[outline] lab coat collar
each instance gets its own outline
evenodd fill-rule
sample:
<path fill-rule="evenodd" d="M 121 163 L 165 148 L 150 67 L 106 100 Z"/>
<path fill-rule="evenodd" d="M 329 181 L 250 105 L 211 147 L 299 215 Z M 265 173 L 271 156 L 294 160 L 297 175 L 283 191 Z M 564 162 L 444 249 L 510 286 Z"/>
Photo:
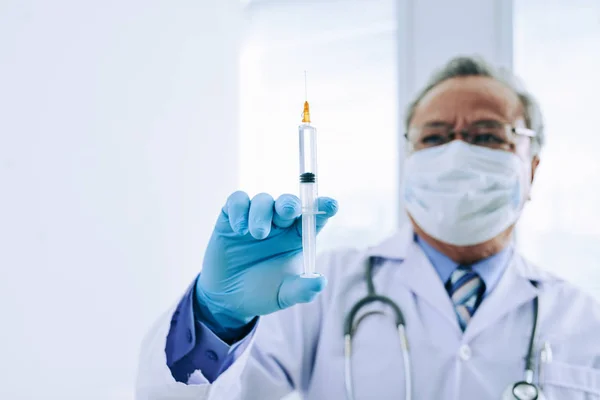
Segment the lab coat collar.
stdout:
<path fill-rule="evenodd" d="M 401 284 L 406 286 L 444 316 L 459 333 L 460 331 L 453 305 L 436 271 L 418 245 L 414 240 L 414 232 L 412 227 L 406 227 L 378 245 L 366 251 L 368 256 L 383 258 L 389 260 L 402 261 L 399 277 Z M 550 275 L 534 267 L 515 252 L 509 264 L 496 287 L 484 300 L 471 320 L 465 331 L 463 340 L 471 340 L 480 333 L 511 311 L 529 302 L 538 295 L 539 289 L 530 282 L 552 279 Z"/>

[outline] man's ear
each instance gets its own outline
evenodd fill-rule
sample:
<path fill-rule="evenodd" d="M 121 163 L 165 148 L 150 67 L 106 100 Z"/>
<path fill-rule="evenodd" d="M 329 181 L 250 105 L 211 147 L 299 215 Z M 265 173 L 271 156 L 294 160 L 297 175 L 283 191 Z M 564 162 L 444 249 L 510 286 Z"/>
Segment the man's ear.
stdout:
<path fill-rule="evenodd" d="M 534 156 L 531 162 L 531 183 L 533 183 L 535 176 L 536 171 L 538 166 L 539 166 L 540 160 L 539 156 L 535 155 L 537 156 Z"/>

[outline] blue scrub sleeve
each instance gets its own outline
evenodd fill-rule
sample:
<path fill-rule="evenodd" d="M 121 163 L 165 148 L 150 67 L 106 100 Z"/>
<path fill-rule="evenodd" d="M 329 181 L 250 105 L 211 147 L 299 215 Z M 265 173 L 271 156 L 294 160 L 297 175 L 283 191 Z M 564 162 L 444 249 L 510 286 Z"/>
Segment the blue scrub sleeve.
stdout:
<path fill-rule="evenodd" d="M 173 314 L 166 342 L 165 352 L 168 366 L 174 379 L 179 382 L 187 383 L 191 374 L 199 369 L 211 384 L 222 373 L 243 353 L 254 334 L 257 324 L 257 318 L 237 332 L 227 332 L 227 343 L 211 330 L 203 321 L 213 322 L 205 307 L 196 303 L 194 294 L 195 284 L 195 279 L 184 295 Z"/>

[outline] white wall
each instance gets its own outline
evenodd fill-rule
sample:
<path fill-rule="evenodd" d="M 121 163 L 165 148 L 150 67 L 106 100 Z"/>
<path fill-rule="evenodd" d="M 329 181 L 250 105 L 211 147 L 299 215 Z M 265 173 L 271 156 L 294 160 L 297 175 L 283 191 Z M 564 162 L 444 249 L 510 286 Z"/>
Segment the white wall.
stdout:
<path fill-rule="evenodd" d="M 0 384 L 0 399 L 90 400 L 130 399 L 140 338 L 153 319 L 179 295 L 200 267 L 202 251 L 224 197 L 237 186 L 238 54 L 239 0 L 190 0 L 175 2 L 155 1 L 3 0 L 0 4 Z"/>

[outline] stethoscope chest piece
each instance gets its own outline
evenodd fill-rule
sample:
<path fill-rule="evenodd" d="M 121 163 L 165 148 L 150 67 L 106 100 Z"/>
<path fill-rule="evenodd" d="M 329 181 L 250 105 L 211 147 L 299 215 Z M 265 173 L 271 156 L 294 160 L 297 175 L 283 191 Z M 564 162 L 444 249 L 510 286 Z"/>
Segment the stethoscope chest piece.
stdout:
<path fill-rule="evenodd" d="M 535 384 L 524 381 L 520 381 L 508 387 L 505 392 L 502 398 L 504 400 L 543 400 L 547 399 Z"/>
<path fill-rule="evenodd" d="M 523 381 L 514 384 L 512 391 L 516 399 L 523 400 L 538 400 L 538 389 L 534 384 Z"/>

